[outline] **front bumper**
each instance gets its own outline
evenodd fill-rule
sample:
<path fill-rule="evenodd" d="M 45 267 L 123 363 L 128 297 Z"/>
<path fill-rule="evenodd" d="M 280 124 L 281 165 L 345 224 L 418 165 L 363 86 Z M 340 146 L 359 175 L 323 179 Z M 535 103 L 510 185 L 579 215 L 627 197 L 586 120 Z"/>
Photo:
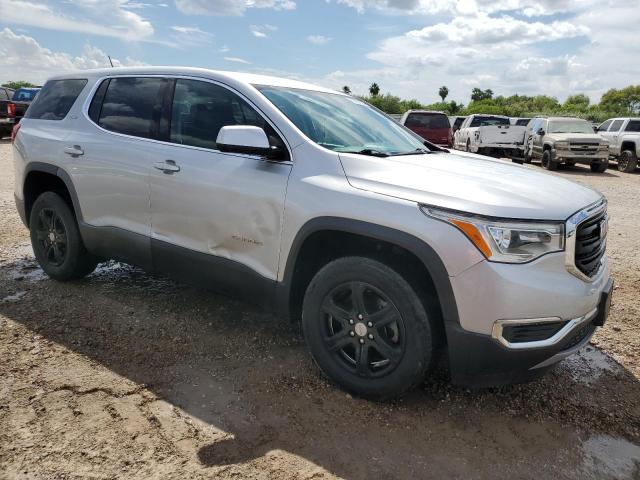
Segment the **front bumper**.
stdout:
<path fill-rule="evenodd" d="M 446 325 L 450 369 L 453 383 L 474 387 L 486 387 L 528 381 L 540 376 L 546 369 L 574 352 L 589 341 L 599 323 L 603 293 L 610 290 L 612 282 L 606 257 L 597 276 L 587 283 L 568 272 L 564 262 L 564 252 L 544 256 L 529 264 L 511 265 L 483 261 L 454 277 L 450 277 L 458 308 L 459 324 Z M 524 324 L 530 321 L 533 325 L 551 321 L 561 322 L 561 328 L 539 342 L 511 344 L 500 336 L 505 325 Z"/>
<path fill-rule="evenodd" d="M 577 152 L 569 150 L 562 150 L 552 149 L 551 151 L 552 161 L 559 162 L 566 162 L 585 163 L 589 164 L 594 163 L 601 163 L 607 161 L 609 157 L 609 153 L 608 150 L 599 150 L 591 154 L 589 154 L 582 152 Z"/>

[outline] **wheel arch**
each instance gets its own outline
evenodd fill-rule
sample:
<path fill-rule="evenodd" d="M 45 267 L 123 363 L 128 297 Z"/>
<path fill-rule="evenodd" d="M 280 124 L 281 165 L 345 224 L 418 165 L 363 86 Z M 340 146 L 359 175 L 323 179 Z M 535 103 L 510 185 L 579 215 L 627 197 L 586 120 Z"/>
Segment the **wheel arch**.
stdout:
<path fill-rule="evenodd" d="M 53 191 L 60 194 L 67 202 L 72 209 L 78 220 L 81 221 L 82 217 L 75 189 L 71 178 L 67 172 L 63 169 L 54 165 L 41 162 L 30 162 L 25 168 L 22 189 L 24 204 L 24 222 L 28 226 L 32 206 L 38 196 L 46 191 Z"/>
<path fill-rule="evenodd" d="M 418 260 L 418 265 L 406 265 L 401 274 L 411 270 L 410 274 L 426 273 L 428 277 L 425 281 L 432 286 L 444 327 L 448 331 L 448 325 L 459 326 L 458 312 L 452 286 L 445 266 L 439 256 L 431 246 L 422 240 L 408 233 L 392 228 L 368 222 L 339 217 L 319 217 L 310 220 L 302 226 L 296 235 L 288 254 L 277 302 L 277 309 L 279 314 L 293 321 L 299 319 L 303 296 L 309 281 L 321 267 L 330 261 L 348 255 L 361 255 L 379 259 L 389 258 L 389 253 L 408 255 Z M 333 238 L 341 245 L 334 253 L 325 241 Z M 364 252 L 360 253 L 355 249 L 360 245 L 365 245 Z M 309 258 L 315 259 L 310 268 L 306 265 Z M 398 260 L 409 260 L 400 256 Z M 319 251 L 314 248 L 320 246 Z"/>
<path fill-rule="evenodd" d="M 637 151 L 636 148 L 636 144 L 634 141 L 628 140 L 624 140 L 621 145 L 620 149 L 620 153 L 626 150 L 630 150 L 635 153 Z"/>

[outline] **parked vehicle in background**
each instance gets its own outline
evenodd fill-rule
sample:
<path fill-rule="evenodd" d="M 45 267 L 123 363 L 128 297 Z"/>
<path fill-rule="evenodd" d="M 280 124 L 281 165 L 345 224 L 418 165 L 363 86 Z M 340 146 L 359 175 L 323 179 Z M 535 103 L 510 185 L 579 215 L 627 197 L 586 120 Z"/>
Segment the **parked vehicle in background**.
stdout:
<path fill-rule="evenodd" d="M 452 129 L 452 134 L 456 134 L 455 133 L 460 127 L 464 121 L 467 117 L 468 116 L 450 116 L 449 119 Z"/>
<path fill-rule="evenodd" d="M 15 120 L 13 117 L 9 116 L 8 107 L 9 102 L 13 96 L 14 90 L 9 88 L 0 86 L 0 139 L 6 136 L 9 136 Z"/>
<path fill-rule="evenodd" d="M 395 121 L 399 123 L 401 123 L 401 122 L 403 115 L 404 114 L 386 114 Z"/>
<path fill-rule="evenodd" d="M 511 125 L 522 126 L 526 127 L 532 119 L 531 118 L 519 117 L 511 117 L 510 120 Z"/>
<path fill-rule="evenodd" d="M 470 152 L 488 155 L 501 156 L 517 159 L 522 159 L 524 151 L 523 146 L 526 127 L 511 125 L 508 117 L 496 115 L 473 114 L 466 118 L 459 129 L 454 135 L 454 148 Z"/>
<path fill-rule="evenodd" d="M 0 138 L 6 136 L 10 135 L 14 125 L 19 123 L 30 104 L 37 94 L 40 88 L 20 88 L 14 91 L 4 87 L 0 87 Z"/>
<path fill-rule="evenodd" d="M 632 118 L 611 118 L 598 127 L 598 133 L 609 141 L 609 152 L 612 157 L 617 160 L 618 170 L 629 173 L 634 172 L 638 164 L 638 157 L 640 157 L 640 117 Z"/>
<path fill-rule="evenodd" d="M 584 119 L 565 117 L 556 117 L 544 118 L 540 117 L 533 120 L 531 126 L 531 134 L 525 153 L 525 158 L 529 161 L 533 159 L 540 160 L 543 168 L 550 170 L 556 170 L 561 163 L 573 166 L 577 163 L 588 164 L 593 172 L 601 173 L 607 170 L 609 154 L 609 142 L 598 134 L 594 132 L 590 123 Z"/>
<path fill-rule="evenodd" d="M 584 346 L 607 318 L 613 286 L 606 255 L 607 200 L 596 191 L 555 176 L 471 154 L 426 148 L 418 136 L 363 101 L 345 94 L 289 79 L 179 67 L 142 67 L 83 71 L 49 80 L 18 127 L 13 145 L 16 207 L 28 228 L 36 259 L 48 276 L 63 282 L 86 276 L 104 259 L 116 259 L 255 302 L 299 322 L 312 357 L 326 375 L 348 391 L 373 399 L 394 396 L 420 383 L 441 354 L 446 354 L 453 382 L 476 387 L 530 380 Z"/>
<path fill-rule="evenodd" d="M 410 110 L 404 113 L 400 122 L 402 124 L 424 139 L 432 143 L 442 147 L 451 147 L 453 136 L 450 122 L 448 116 L 443 112 L 419 110 Z"/>

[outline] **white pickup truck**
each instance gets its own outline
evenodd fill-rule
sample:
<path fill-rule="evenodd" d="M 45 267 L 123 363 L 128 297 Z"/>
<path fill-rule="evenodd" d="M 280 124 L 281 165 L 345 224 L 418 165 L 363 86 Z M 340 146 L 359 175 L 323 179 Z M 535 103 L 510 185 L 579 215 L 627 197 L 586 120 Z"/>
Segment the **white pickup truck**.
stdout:
<path fill-rule="evenodd" d="M 609 147 L 610 155 L 616 159 L 618 163 L 618 170 L 629 173 L 634 172 L 638 164 L 638 158 L 640 155 L 640 118 L 616 118 L 614 119 L 609 119 L 599 126 L 597 130 L 600 135 L 609 141 Z"/>
<path fill-rule="evenodd" d="M 460 128 L 454 135 L 454 149 L 481 154 L 503 156 L 515 159 L 523 158 L 523 145 L 526 126 L 511 125 L 509 117 L 494 115 L 475 114 L 469 116 L 462 124 Z"/>

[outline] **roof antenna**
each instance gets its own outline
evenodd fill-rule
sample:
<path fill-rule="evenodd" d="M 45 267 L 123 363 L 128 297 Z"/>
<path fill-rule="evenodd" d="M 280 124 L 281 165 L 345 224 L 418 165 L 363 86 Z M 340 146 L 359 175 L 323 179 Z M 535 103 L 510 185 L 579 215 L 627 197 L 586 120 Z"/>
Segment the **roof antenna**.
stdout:
<path fill-rule="evenodd" d="M 108 55 L 109 62 L 112 68 L 114 68 L 114 67 L 111 57 Z"/>

